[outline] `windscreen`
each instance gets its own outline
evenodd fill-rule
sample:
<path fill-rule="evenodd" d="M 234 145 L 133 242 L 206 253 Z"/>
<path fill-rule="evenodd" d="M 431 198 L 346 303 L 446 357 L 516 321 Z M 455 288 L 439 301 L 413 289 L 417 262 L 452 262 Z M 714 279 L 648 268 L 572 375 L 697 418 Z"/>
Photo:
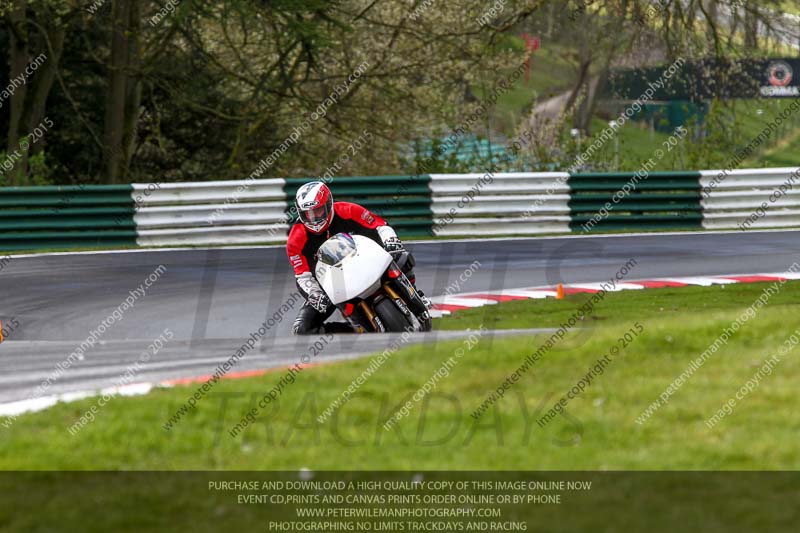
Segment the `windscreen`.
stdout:
<path fill-rule="evenodd" d="M 356 245 L 354 240 L 348 233 L 340 233 L 329 239 L 320 247 L 317 253 L 318 260 L 328 265 L 333 266 L 338 265 L 345 258 L 356 253 Z"/>

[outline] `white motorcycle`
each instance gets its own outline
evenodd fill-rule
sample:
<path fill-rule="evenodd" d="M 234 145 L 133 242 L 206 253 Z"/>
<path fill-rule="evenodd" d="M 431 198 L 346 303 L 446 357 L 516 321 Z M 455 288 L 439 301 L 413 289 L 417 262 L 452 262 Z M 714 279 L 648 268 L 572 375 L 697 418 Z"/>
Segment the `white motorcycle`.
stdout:
<path fill-rule="evenodd" d="M 365 236 L 339 233 L 326 241 L 317 251 L 315 273 L 316 278 L 331 301 L 358 332 L 382 332 L 429 331 L 431 327 L 431 318 L 426 305 L 402 270 L 408 261 L 412 262 L 409 266 L 413 268 L 413 257 L 407 251 L 399 256 L 397 262 L 379 244 Z"/>

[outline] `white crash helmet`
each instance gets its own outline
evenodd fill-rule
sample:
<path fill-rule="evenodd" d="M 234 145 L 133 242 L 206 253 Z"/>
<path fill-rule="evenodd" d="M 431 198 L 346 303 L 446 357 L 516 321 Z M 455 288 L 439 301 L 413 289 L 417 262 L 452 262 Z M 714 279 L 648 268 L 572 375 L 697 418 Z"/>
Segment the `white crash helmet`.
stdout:
<path fill-rule="evenodd" d="M 327 185 L 319 181 L 313 181 L 302 186 L 297 192 L 295 202 L 300 221 L 304 224 L 306 228 L 315 233 L 322 233 L 330 226 L 334 215 L 332 194 Z"/>

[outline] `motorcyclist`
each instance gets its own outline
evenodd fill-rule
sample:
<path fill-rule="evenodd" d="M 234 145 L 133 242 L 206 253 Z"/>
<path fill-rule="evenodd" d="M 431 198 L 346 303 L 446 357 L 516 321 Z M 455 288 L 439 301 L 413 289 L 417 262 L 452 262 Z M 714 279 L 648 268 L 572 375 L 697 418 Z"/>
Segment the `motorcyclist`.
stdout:
<path fill-rule="evenodd" d="M 378 243 L 395 258 L 406 252 L 404 246 L 393 229 L 379 216 L 357 204 L 348 202 L 334 202 L 331 191 L 324 182 L 312 181 L 299 188 L 295 200 L 298 220 L 290 230 L 286 248 L 289 260 L 295 272 L 297 287 L 306 300 L 293 324 L 293 334 L 309 334 L 325 332 L 337 333 L 355 331 L 349 323 L 325 322 L 337 309 L 313 275 L 316 264 L 316 252 L 327 239 L 341 232 L 366 236 Z M 415 282 L 413 271 L 413 261 L 408 261 L 404 272 L 411 282 Z"/>

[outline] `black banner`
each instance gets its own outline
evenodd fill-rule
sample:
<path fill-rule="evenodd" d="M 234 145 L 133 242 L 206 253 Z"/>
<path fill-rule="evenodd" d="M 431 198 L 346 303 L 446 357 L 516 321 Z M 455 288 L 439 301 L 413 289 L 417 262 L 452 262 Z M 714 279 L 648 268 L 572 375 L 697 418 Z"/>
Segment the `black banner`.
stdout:
<path fill-rule="evenodd" d="M 714 98 L 800 97 L 800 58 L 767 58 L 735 61 L 709 60 L 694 63 L 677 61 L 672 72 L 668 71 L 671 65 L 640 69 L 621 69 L 612 72 L 605 86 L 604 97 L 625 100 L 704 100 Z"/>
<path fill-rule="evenodd" d="M 316 531 L 436 531 L 649 532 L 797 531 L 800 473 L 751 472 L 298 472 L 8 472 L 0 474 L 0 531 L 104 531 Z"/>

